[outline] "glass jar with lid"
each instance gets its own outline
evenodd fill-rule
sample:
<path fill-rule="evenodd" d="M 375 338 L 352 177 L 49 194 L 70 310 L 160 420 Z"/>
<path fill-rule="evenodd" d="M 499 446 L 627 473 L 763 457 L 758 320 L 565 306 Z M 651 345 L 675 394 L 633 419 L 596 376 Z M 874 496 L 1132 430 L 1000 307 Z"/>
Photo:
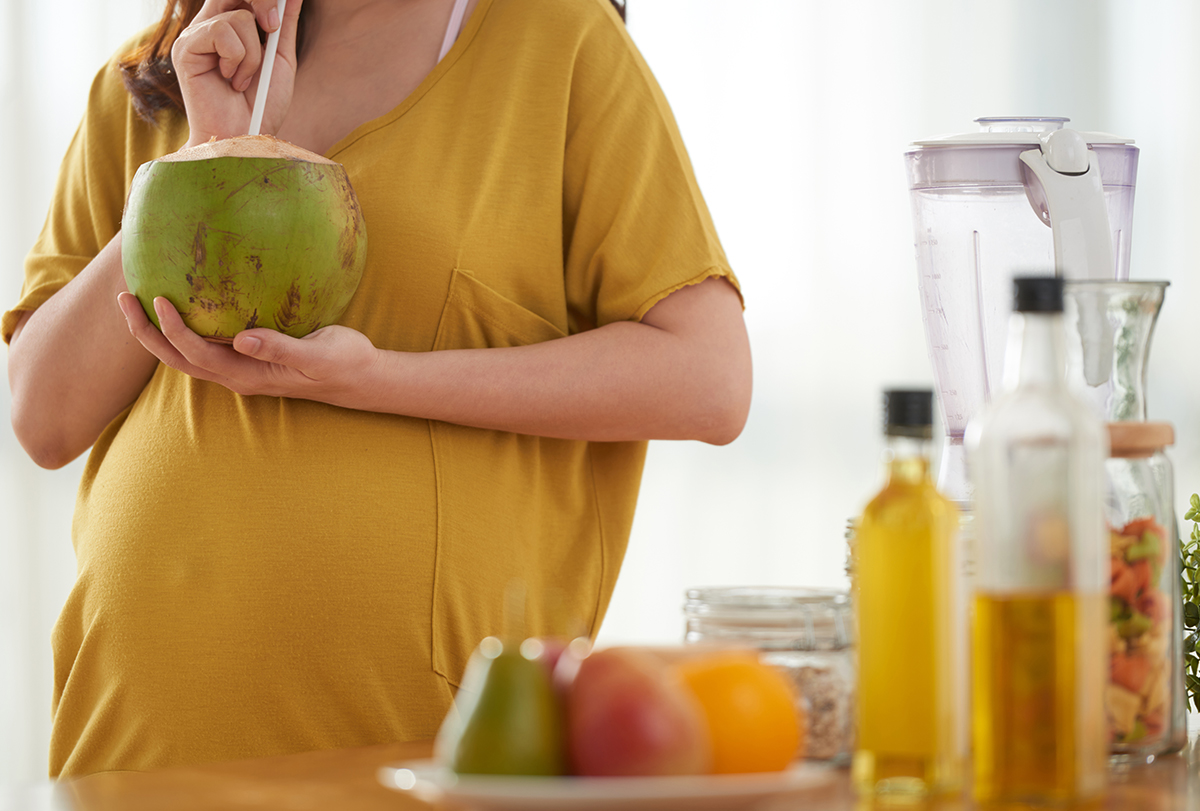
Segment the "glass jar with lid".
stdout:
<path fill-rule="evenodd" d="M 853 748 L 855 668 L 852 637 L 854 625 L 849 593 L 843 590 L 790 587 L 713 587 L 688 589 L 684 609 L 686 621 L 685 642 L 730 644 L 758 648 L 761 660 L 784 671 L 799 689 L 797 693 L 807 718 L 808 734 L 807 757 L 843 763 L 848 761 Z"/>
<path fill-rule="evenodd" d="M 1162 754 L 1178 752 L 1186 744 L 1180 570 L 1173 499 L 1173 477 L 1171 465 L 1163 450 L 1174 442 L 1173 426 L 1164 422 L 1121 422 L 1108 424 L 1111 453 L 1105 464 L 1107 490 L 1105 510 L 1109 528 L 1111 573 L 1108 638 L 1110 657 L 1109 679 L 1104 696 L 1111 738 L 1110 754 L 1115 761 L 1147 762 Z"/>

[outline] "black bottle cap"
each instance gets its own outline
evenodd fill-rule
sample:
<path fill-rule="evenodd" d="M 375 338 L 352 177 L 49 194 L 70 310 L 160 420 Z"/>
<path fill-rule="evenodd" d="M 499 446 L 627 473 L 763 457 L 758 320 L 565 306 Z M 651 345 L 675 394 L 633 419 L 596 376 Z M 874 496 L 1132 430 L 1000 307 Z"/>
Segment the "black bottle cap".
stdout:
<path fill-rule="evenodd" d="M 932 436 L 933 411 L 933 391 L 929 389 L 890 389 L 884 391 L 884 425 L 886 435 L 928 438 Z"/>
<path fill-rule="evenodd" d="M 1013 311 L 1029 313 L 1061 313 L 1063 309 L 1064 280 L 1060 277 L 1050 276 L 1029 276 L 1013 278 Z"/>

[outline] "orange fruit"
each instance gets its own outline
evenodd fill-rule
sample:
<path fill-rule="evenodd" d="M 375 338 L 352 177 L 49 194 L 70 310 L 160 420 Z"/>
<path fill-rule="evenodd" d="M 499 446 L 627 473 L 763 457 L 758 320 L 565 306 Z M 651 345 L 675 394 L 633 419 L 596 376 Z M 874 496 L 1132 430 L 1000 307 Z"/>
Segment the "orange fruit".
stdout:
<path fill-rule="evenodd" d="M 783 674 L 749 654 L 730 653 L 713 655 L 678 664 L 679 674 L 701 704 L 710 732 L 713 752 L 712 773 L 737 773 L 778 771 L 786 768 L 804 750 L 803 710 L 797 706 L 795 688 Z"/>

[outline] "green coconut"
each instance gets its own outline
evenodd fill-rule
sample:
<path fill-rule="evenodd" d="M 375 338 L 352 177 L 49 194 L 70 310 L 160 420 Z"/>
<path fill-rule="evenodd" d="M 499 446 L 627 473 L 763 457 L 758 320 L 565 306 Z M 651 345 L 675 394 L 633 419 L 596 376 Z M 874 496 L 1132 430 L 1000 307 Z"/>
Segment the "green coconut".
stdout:
<path fill-rule="evenodd" d="M 359 203 L 342 165 L 270 136 L 242 136 L 185 149 L 141 166 L 134 177 L 122 224 L 122 260 L 126 283 L 154 324 L 160 326 L 151 302 L 160 295 L 171 302 L 189 328 L 210 341 L 229 343 L 242 330 L 266 326 L 297 338 L 338 321 L 358 287 L 366 259 L 367 237 Z"/>

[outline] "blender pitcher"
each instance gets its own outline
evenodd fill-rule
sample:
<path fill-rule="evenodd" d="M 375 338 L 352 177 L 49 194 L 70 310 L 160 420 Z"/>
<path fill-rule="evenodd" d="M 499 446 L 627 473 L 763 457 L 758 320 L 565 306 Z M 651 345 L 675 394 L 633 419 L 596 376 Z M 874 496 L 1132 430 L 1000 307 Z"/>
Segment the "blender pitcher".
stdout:
<path fill-rule="evenodd" d="M 1069 280 L 1127 280 L 1138 151 L 1130 139 L 1063 128 L 1068 118 L 1052 117 L 979 118 L 980 132 L 936 137 L 916 142 L 905 153 L 914 220 L 916 253 L 926 336 L 943 413 L 945 436 L 937 489 L 967 507 L 971 499 L 962 443 L 966 424 L 1000 387 L 1013 275 L 1050 270 Z M 1090 358 L 1092 366 L 1105 367 L 1105 358 Z M 1101 345 L 1085 351 L 1105 352 Z"/>

